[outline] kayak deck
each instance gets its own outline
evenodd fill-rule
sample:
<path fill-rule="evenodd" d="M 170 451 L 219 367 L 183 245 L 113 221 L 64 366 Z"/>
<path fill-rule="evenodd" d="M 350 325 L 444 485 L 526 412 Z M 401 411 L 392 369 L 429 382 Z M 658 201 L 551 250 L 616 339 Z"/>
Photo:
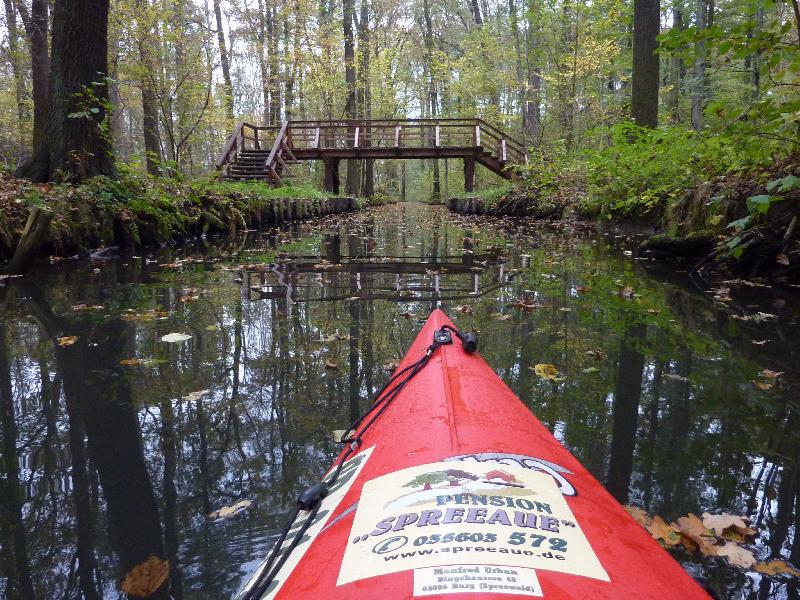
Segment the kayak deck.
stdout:
<path fill-rule="evenodd" d="M 616 599 L 679 598 L 708 598 L 707 594 L 628 514 L 600 483 L 563 447 L 477 354 L 468 354 L 454 336 L 454 343 L 438 347 L 425 367 L 406 386 L 364 435 L 362 443 L 323 503 L 314 523 L 262 598 L 297 598 L 402 599 L 422 596 L 447 600 L 520 597 Z M 398 368 L 406 367 L 425 353 L 436 331 L 452 322 L 438 309 L 433 312 Z"/>

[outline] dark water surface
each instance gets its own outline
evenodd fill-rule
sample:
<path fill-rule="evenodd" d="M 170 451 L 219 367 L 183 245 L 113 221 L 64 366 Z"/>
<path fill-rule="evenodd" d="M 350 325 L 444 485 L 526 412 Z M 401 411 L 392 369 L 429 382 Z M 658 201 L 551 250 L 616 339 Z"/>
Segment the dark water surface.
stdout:
<path fill-rule="evenodd" d="M 626 256 L 618 240 L 534 225 L 513 234 L 496 221 L 452 217 L 440 209 L 410 203 L 299 225 L 290 230 L 251 234 L 236 244 L 208 244 L 97 263 L 65 263 L 45 267 L 24 278 L 0 280 L 0 298 L 0 594 L 13 598 L 116 598 L 124 574 L 152 554 L 169 557 L 174 598 L 230 598 L 261 559 L 297 492 L 321 476 L 338 451 L 330 432 L 344 427 L 388 377 L 432 308 L 439 302 L 462 329 L 478 328 L 482 355 L 555 435 L 620 499 L 668 518 L 723 510 L 750 516 L 759 534 L 751 548 L 759 558 L 800 558 L 798 535 L 800 331 L 797 291 L 725 283 L 714 295 L 683 273 L 659 274 L 657 266 Z M 723 598 L 800 598 L 797 579 L 770 578 L 729 566 L 724 559 L 677 555 L 695 576 L 704 577 Z M 253 503 L 234 516 L 213 521 L 208 514 L 244 499 Z M 544 380 L 533 372 L 537 363 L 554 364 L 563 380 Z M 184 342 L 159 341 L 170 332 L 192 336 Z M 774 379 L 761 371 L 784 372 Z"/>

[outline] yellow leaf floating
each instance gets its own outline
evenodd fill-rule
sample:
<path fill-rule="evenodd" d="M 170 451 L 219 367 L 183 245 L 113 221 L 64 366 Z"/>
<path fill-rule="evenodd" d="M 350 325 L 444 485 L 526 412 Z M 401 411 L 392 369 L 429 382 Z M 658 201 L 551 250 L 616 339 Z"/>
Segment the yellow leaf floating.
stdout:
<path fill-rule="evenodd" d="M 151 554 L 148 560 L 136 566 L 127 573 L 122 583 L 122 591 L 126 594 L 139 597 L 147 597 L 151 595 L 160 588 L 169 576 L 169 561 L 163 560 Z"/>
<path fill-rule="evenodd" d="M 760 562 L 755 565 L 754 570 L 767 575 L 788 575 L 796 577 L 800 577 L 800 572 L 782 560 L 774 560 L 767 562 Z"/>
<path fill-rule="evenodd" d="M 72 345 L 78 340 L 78 336 L 64 336 L 56 338 L 56 343 L 60 346 L 64 347 Z"/>
<path fill-rule="evenodd" d="M 556 381 L 561 381 L 565 378 L 561 377 L 560 379 L 558 370 L 553 364 L 536 364 L 533 368 L 536 375 L 545 379 Z"/>
<path fill-rule="evenodd" d="M 209 514 L 209 518 L 213 520 L 227 518 L 235 515 L 247 509 L 252 505 L 252 501 L 246 499 L 238 502 L 231 506 L 225 506 Z"/>

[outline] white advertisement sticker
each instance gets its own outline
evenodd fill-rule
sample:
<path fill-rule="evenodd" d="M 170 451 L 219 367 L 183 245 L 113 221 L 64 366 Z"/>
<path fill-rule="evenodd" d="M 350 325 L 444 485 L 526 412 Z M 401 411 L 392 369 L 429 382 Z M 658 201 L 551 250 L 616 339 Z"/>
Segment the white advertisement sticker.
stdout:
<path fill-rule="evenodd" d="M 554 479 L 550 475 L 517 466 L 466 462 L 438 462 L 409 468 L 384 475 L 365 483 L 336 585 L 376 576 L 408 570 L 450 565 L 506 566 L 555 571 L 610 581 L 588 542 Z"/>
<path fill-rule="evenodd" d="M 475 593 L 511 594 L 532 597 L 539 597 L 543 595 L 537 576 L 533 569 L 506 566 L 500 567 L 481 565 L 447 565 L 449 566 L 423 568 L 414 570 L 414 596 L 418 597 L 438 594 Z"/>

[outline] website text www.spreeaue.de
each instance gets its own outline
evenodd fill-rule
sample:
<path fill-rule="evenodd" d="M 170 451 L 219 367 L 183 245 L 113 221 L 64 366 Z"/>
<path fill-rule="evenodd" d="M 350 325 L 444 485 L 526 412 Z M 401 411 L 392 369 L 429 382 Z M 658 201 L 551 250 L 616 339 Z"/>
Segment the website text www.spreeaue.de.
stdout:
<path fill-rule="evenodd" d="M 430 549 L 412 550 L 384 556 L 385 561 L 444 553 L 456 554 L 473 552 L 472 556 L 486 552 L 492 553 L 522 555 L 562 561 L 567 560 L 565 556 L 556 552 L 547 551 L 537 552 L 529 549 L 511 548 L 498 548 L 489 546 L 485 546 L 465 545 L 467 546 L 447 546 L 437 549 Z"/>

